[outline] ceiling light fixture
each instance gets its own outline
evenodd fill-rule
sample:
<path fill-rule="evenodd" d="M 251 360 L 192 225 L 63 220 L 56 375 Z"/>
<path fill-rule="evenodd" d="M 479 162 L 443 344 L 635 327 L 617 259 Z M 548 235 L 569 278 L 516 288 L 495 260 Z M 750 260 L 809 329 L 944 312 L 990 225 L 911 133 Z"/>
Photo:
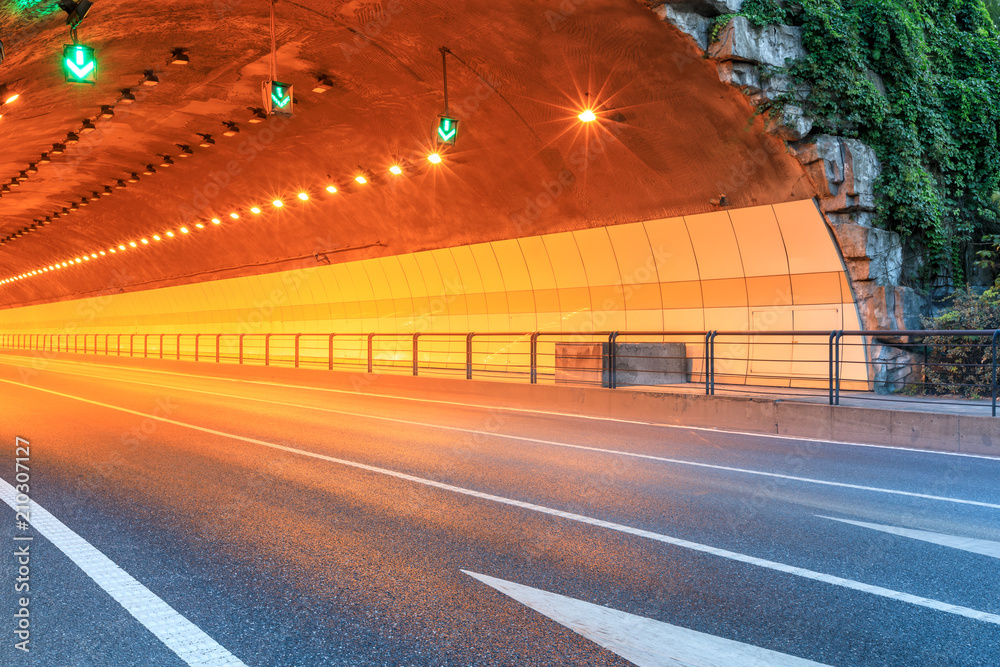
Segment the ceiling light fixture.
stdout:
<path fill-rule="evenodd" d="M 158 85 L 159 80 L 153 70 L 148 70 L 144 72 L 144 76 L 141 82 L 141 84 L 148 87 L 152 87 Z"/>
<path fill-rule="evenodd" d="M 136 98 L 130 89 L 126 88 L 121 90 L 121 94 L 119 98 L 118 103 L 127 105 L 135 102 Z"/>
<path fill-rule="evenodd" d="M 304 192 L 299 192 L 297 195 L 298 199 L 305 201 L 309 199 L 308 193 Z"/>
<path fill-rule="evenodd" d="M 317 82 L 312 89 L 313 92 L 320 93 L 324 93 L 330 90 L 334 85 L 332 80 L 328 77 L 324 75 L 325 76 L 320 76 Z"/>
<path fill-rule="evenodd" d="M 213 146 L 216 143 L 210 134 L 197 133 L 202 139 L 198 146 L 206 148 Z"/>
<path fill-rule="evenodd" d="M 239 126 L 235 122 L 225 121 L 222 123 L 227 129 L 223 132 L 223 136 L 230 137 L 234 136 L 240 132 Z"/>
<path fill-rule="evenodd" d="M 438 153 L 433 153 L 427 156 L 428 161 L 434 164 L 440 164 L 442 161 L 442 156 Z"/>

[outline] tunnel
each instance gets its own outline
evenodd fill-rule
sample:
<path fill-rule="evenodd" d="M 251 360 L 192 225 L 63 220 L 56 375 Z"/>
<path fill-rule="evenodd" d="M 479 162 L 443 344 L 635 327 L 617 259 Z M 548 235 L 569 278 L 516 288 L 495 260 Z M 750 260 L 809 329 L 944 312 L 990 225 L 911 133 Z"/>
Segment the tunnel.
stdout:
<path fill-rule="evenodd" d="M 347 3 L 333 8 L 285 1 L 278 10 L 275 63 L 293 90 L 293 114 L 260 117 L 260 86 L 271 65 L 266 3 L 215 3 L 207 20 L 202 4 L 169 3 L 170 9 L 102 2 L 107 20 L 81 26 L 100 63 L 94 85 L 68 86 L 45 44 L 58 42 L 62 23 L 27 7 L 6 17 L 15 32 L 2 67 L 21 94 L 0 125 L 12 187 L 2 193 L 5 241 L 0 252 L 0 324 L 7 334 L 126 335 L 223 335 L 228 357 L 244 333 L 248 360 L 262 356 L 259 336 L 275 334 L 275 360 L 289 358 L 287 335 L 302 334 L 307 347 L 322 347 L 317 334 L 336 334 L 345 363 L 363 354 L 363 336 L 401 334 L 399 345 L 382 339 L 386 361 L 412 353 L 402 334 L 449 334 L 441 340 L 425 339 L 421 358 L 432 366 L 460 363 L 461 333 L 503 334 L 477 342 L 477 366 L 494 371 L 524 369 L 523 348 L 531 331 L 588 335 L 595 332 L 816 331 L 861 328 L 850 279 L 809 175 L 739 90 L 725 84 L 688 36 L 633 1 L 563 7 L 557 15 L 518 4 L 500 10 L 482 2 L 444 13 L 413 12 L 407 3 Z M 790 336 L 757 344 L 750 337 L 718 341 L 729 381 L 784 375 L 789 383 L 825 375 L 823 341 Z M 435 122 L 444 110 L 443 66 L 448 68 L 449 113 L 458 121 L 458 140 L 433 164 Z M 691 378 L 701 373 L 704 342 L 686 337 Z M 863 352 L 853 361 L 844 379 L 867 379 Z M 540 355 L 552 357 L 554 343 L 542 337 Z M 578 119 L 584 110 L 596 110 L 595 123 Z"/>

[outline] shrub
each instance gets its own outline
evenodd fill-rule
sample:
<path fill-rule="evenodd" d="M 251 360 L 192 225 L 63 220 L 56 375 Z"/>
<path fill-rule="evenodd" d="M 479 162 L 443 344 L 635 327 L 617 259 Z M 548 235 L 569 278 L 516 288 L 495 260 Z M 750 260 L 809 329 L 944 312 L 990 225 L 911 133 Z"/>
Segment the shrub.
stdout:
<path fill-rule="evenodd" d="M 992 352 L 989 337 L 960 337 L 928 336 L 923 341 L 928 345 L 925 372 L 926 392 L 932 394 L 955 394 L 971 398 L 977 398 L 991 394 Z M 969 289 L 956 293 L 953 306 L 939 317 L 924 319 L 924 326 L 929 329 L 948 330 L 983 330 L 1000 328 L 1000 290 L 995 287 L 978 296 Z"/>

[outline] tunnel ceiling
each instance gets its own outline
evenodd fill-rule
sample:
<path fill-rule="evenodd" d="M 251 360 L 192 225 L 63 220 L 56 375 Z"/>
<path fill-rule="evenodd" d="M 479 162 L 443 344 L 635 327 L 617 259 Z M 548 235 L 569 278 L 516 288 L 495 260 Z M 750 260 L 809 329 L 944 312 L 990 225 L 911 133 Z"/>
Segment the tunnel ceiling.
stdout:
<path fill-rule="evenodd" d="M 0 279 L 173 229 L 177 237 L 0 286 L 0 307 L 140 289 L 465 244 L 716 210 L 720 194 L 730 208 L 810 198 L 815 190 L 779 140 L 769 136 L 742 93 L 719 82 L 713 62 L 704 59 L 688 38 L 633 0 L 516 2 L 342 1 L 277 2 L 278 79 L 295 86 L 295 113 L 288 122 L 249 124 L 270 65 L 269 4 L 261 0 L 147 2 L 98 0 L 79 29 L 79 41 L 96 49 L 99 66 L 96 86 L 66 84 L 60 65 L 62 46 L 70 42 L 65 13 L 52 3 L 12 2 L 0 3 L 0 36 L 6 48 L 0 82 L 21 95 L 0 118 L 0 183 L 7 183 L 90 118 L 98 127 L 0 198 L 0 237 L 6 237 L 138 171 L 140 180 L 0 247 Z M 435 120 L 443 110 L 440 46 L 448 46 L 451 113 L 461 121 L 458 143 L 438 166 L 427 163 Z M 328 195 L 321 188 L 332 182 L 349 185 L 360 167 L 376 177 L 373 182 Z M 414 171 L 395 178 L 386 169 L 398 158 L 409 160 Z M 588 104 L 597 110 L 599 121 L 584 125 L 575 117 Z M 333 88 L 320 94 L 311 90 L 321 74 L 330 78 Z M 172 50 L 185 49 L 189 65 L 168 64 Z M 138 83 L 149 69 L 160 79 L 154 88 Z M 102 105 L 114 105 L 114 119 L 98 119 Z M 226 121 L 238 124 L 239 135 L 223 137 Z M 129 88 L 138 99 L 126 106 L 118 99 Z M 201 148 L 199 133 L 211 134 L 216 144 Z M 293 198 L 302 189 L 313 195 L 306 203 Z M 194 227 L 217 215 L 224 224 Z M 182 160 L 179 145 L 189 145 L 194 154 Z M 160 155 L 171 155 L 175 165 L 162 168 Z M 278 196 L 287 203 L 280 211 L 268 203 Z M 265 211 L 257 217 L 246 210 L 256 203 Z M 156 175 L 140 174 L 152 162 Z"/>

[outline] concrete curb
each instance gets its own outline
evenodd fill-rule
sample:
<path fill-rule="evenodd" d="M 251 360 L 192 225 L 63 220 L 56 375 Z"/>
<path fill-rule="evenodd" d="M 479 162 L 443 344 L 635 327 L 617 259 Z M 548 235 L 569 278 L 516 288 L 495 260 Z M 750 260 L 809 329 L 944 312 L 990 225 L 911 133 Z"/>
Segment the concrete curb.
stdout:
<path fill-rule="evenodd" d="M 833 442 L 856 443 L 1000 457 L 1000 418 L 830 405 L 755 397 L 717 396 L 560 385 L 534 385 L 501 381 L 469 380 L 446 377 L 376 374 L 308 368 L 224 364 L 227 378 L 278 382 L 372 394 L 422 398 L 435 392 L 455 397 L 456 401 L 479 403 L 502 408 L 518 408 L 667 424 L 808 438 Z M 44 373 L 47 359 L 60 359 L 123 368 L 140 368 L 220 377 L 223 370 L 205 362 L 115 357 L 62 353 L 48 354 L 5 351 L 9 355 L 33 358 L 38 375 Z"/>

